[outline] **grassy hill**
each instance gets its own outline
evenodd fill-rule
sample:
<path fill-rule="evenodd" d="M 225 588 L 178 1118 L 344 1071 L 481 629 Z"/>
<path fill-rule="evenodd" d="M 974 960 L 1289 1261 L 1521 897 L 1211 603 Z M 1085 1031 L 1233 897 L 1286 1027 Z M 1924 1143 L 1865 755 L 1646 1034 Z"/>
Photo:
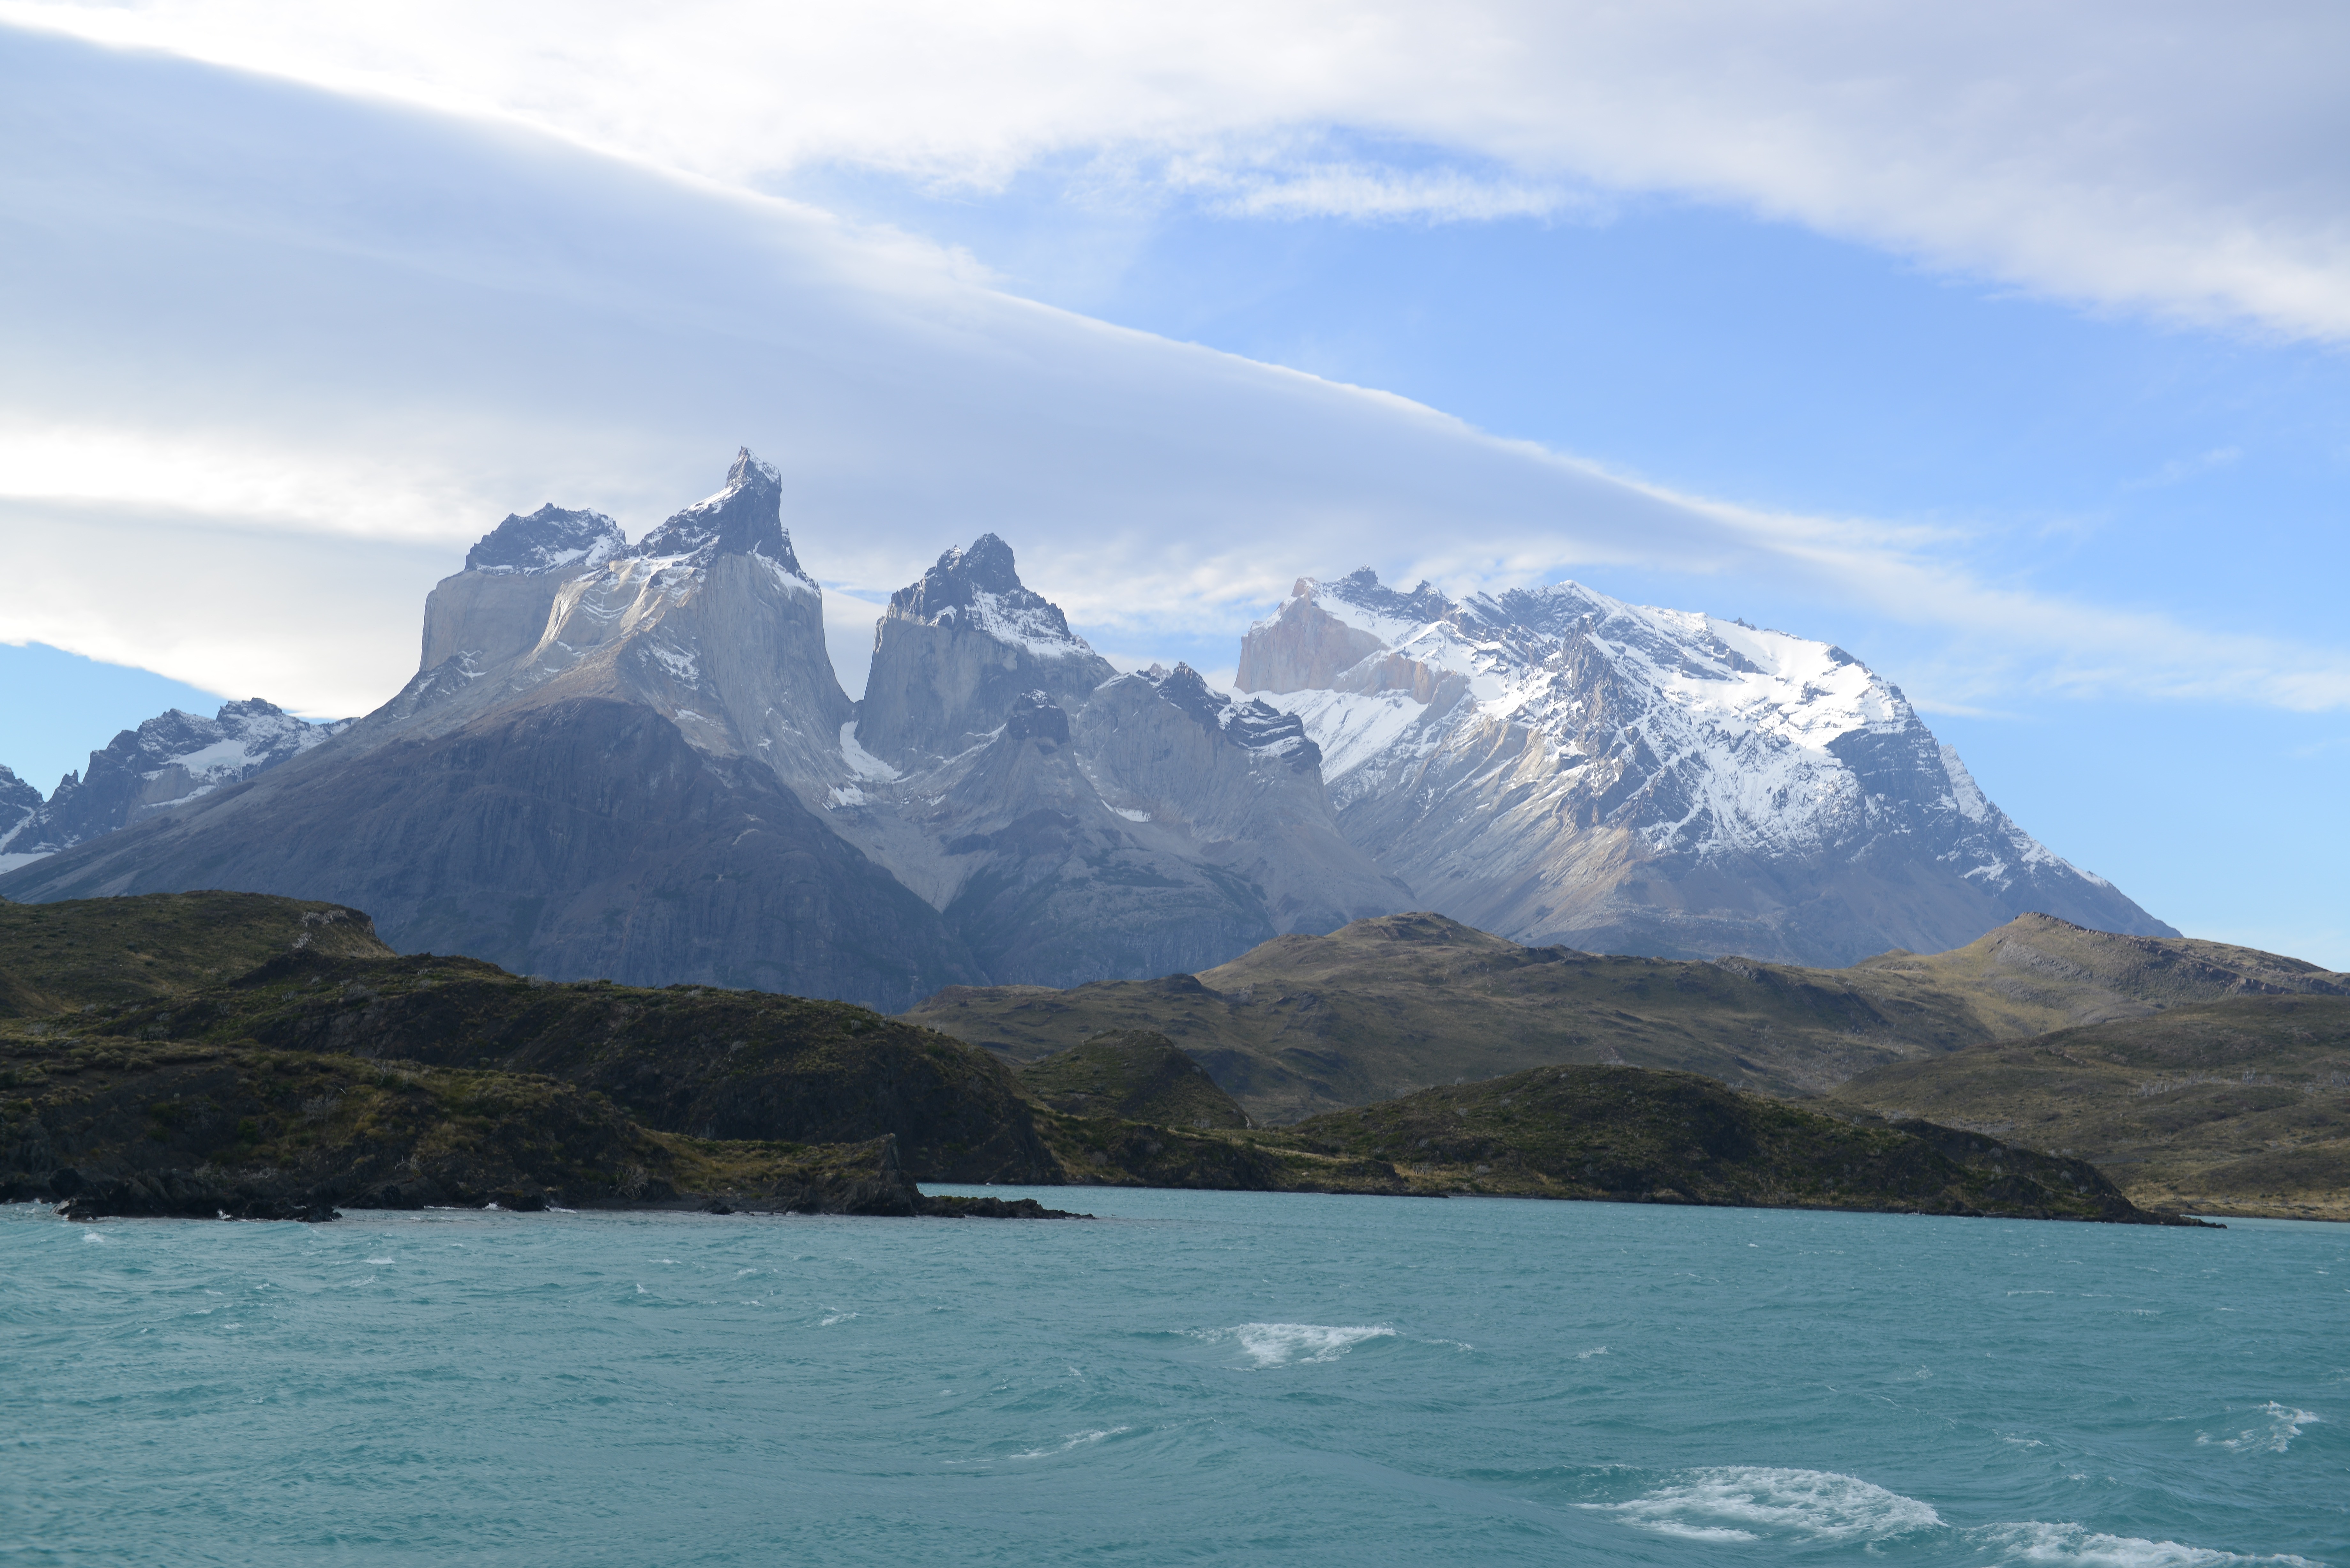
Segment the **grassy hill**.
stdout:
<path fill-rule="evenodd" d="M 2306 994 L 2252 996 L 2183 1004 L 2151 1014 L 2084 1025 L 1875 1069 L 1838 1087 L 1833 1103 L 1884 1115 L 1921 1116 L 2093 1160 L 2138 1203 L 2214 1212 L 2350 1220 L 2350 997 Z"/>
<path fill-rule="evenodd" d="M 1071 988 L 948 988 L 901 1016 L 1023 1062 L 1067 1049 L 1105 1030 L 1160 1032 L 1193 1057 L 1260 1123 L 1274 1125 L 1458 1081 L 1471 1082 L 1553 1063 L 1614 1063 L 1700 1073 L 1732 1085 L 1790 1096 L 1814 1095 L 1887 1063 L 1922 1059 L 1984 1042 L 2105 1017 L 2152 1014 L 2177 1003 L 2270 990 L 2350 995 L 2350 981 L 2292 961 L 2211 943 L 2107 936 L 2043 916 L 2024 916 L 1960 950 L 1930 957 L 1894 952 L 1846 970 L 1823 971 L 1734 959 L 1692 961 L 1592 955 L 1557 948 L 1527 948 L 1436 916 L 1417 913 L 1357 921 L 1326 936 L 1284 936 L 1202 974 Z"/>
<path fill-rule="evenodd" d="M 1073 1048 L 1024 1065 L 1015 1075 L 1024 1092 L 1041 1104 L 1069 1115 L 1107 1116 L 1172 1127 L 1212 1128 L 1248 1127 L 1246 1115 L 1199 1064 L 1160 1034 L 1145 1031 L 1114 1031 L 1097 1035 Z"/>
<path fill-rule="evenodd" d="M 1863 1126 L 1809 1107 L 1736 1091 L 1699 1075 L 1607 1066 L 1544 1067 L 1470 1085 L 1434 1088 L 1399 1099 L 1309 1119 L 1263 1140 L 1274 1146 L 1393 1166 L 1409 1189 L 1632 1201 L 2178 1223 L 2136 1208 L 2088 1161 L 2034 1153 L 1990 1138 L 1918 1121 Z"/>
<path fill-rule="evenodd" d="M 38 904 L 0 903 L 0 1019 L 41 1017 L 96 1004 L 124 1003 L 194 990 L 240 976 L 274 957 L 298 949 L 340 957 L 389 959 L 397 955 L 379 939 L 368 916 L 337 905 L 251 894 L 213 891 Z"/>
<path fill-rule="evenodd" d="M 190 893 L 0 909 L 0 1194 L 69 1198 L 82 1212 L 315 1213 L 341 1202 L 750 1203 L 852 1212 L 994 1212 L 1003 1206 L 924 1199 L 915 1179 L 1057 1182 L 1061 1171 L 1008 1070 L 983 1052 L 852 1006 L 754 992 L 544 983 L 468 959 L 393 954 L 357 910 L 261 896 Z"/>
<path fill-rule="evenodd" d="M 2147 1221 L 2078 1158 L 2037 1157 L 1983 1132 L 1825 1114 L 1668 1067 L 1521 1061 L 1555 1051 L 1722 1059 L 1754 1080 L 1969 1059 L 1970 985 L 2012 1007 L 2084 1006 L 2078 995 L 2021 996 L 1961 970 L 1948 982 L 1893 954 L 1878 971 L 1811 971 L 1732 961 L 1694 965 L 1524 949 L 1425 915 L 1361 922 L 1328 938 L 1284 938 L 1205 976 L 1061 992 L 982 993 L 941 1004 L 965 1022 L 994 1004 L 1032 1048 L 1103 1012 L 1147 1010 L 1214 1040 L 1294 1112 L 1348 1092 L 1372 1102 L 1264 1130 L 1164 1033 L 1090 1029 L 1057 1051 L 1030 1048 L 1022 1072 L 942 1033 L 849 1005 L 756 992 L 535 981 L 470 959 L 388 953 L 357 911 L 239 896 L 188 895 L 0 909 L 0 974 L 21 1010 L 0 1019 L 0 1196 L 67 1198 L 78 1212 L 314 1215 L 330 1205 L 656 1203 L 880 1213 L 1003 1211 L 1004 1205 L 924 1198 L 915 1179 L 1440 1195 L 1459 1192 Z M 2211 976 L 2147 961 L 2137 970 L 2176 988 L 2242 986 L 2242 967 Z M 1480 1081 L 1379 1095 L 1380 1083 L 1446 1067 Z M 2308 1015 L 2350 1001 L 2310 995 L 2252 999 Z M 2217 1004 L 2145 1002 L 2164 1022 Z M 2113 975 L 2069 959 L 2090 981 L 2110 992 Z"/>
<path fill-rule="evenodd" d="M 286 952 L 225 986 L 84 1014 L 76 1027 L 89 1036 L 234 1044 L 542 1075 L 604 1095 L 647 1127 L 707 1137 L 834 1144 L 894 1134 L 904 1168 L 918 1180 L 1052 1182 L 1058 1171 L 1007 1068 L 955 1040 L 844 1003 L 702 987 L 634 988 L 600 981 L 556 983 L 520 978 L 476 960 L 417 954 L 383 959 L 327 957 L 305 950 Z"/>

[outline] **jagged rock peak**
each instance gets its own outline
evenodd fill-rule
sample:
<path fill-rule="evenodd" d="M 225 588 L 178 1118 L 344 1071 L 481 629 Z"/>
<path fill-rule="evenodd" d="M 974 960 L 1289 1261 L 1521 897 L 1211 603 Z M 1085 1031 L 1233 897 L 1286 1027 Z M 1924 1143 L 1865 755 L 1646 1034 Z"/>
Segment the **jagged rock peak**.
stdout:
<path fill-rule="evenodd" d="M 511 514 L 473 546 L 465 560 L 466 570 L 504 574 L 536 573 L 567 568 L 596 566 L 625 551 L 625 535 L 616 521 L 594 511 L 564 509 L 550 504 L 527 515 Z"/>
<path fill-rule="evenodd" d="M 1299 717 L 1255 697 L 1243 701 L 1209 686 L 1203 678 L 1187 663 L 1180 662 L 1171 670 L 1155 663 L 1141 674 L 1164 699 L 1211 732 L 1222 733 L 1243 747 L 1283 758 L 1300 770 L 1319 765 L 1322 754 Z"/>
<path fill-rule="evenodd" d="M 1456 607 L 1454 603 L 1425 578 L 1409 591 L 1399 591 L 1382 585 L 1374 568 L 1363 566 L 1326 589 L 1347 602 L 1410 622 L 1422 623 L 1440 619 Z M 1292 591 L 1295 597 L 1305 597 L 1322 586 L 1302 578 Z"/>
<path fill-rule="evenodd" d="M 761 556 L 811 588 L 816 585 L 797 562 L 789 536 L 781 521 L 782 484 L 780 472 L 741 448 L 722 491 L 675 514 L 646 535 L 632 553 L 646 557 L 685 557 L 688 565 L 702 566 L 719 556 L 739 555 Z"/>
<path fill-rule="evenodd" d="M 981 535 L 968 549 L 948 548 L 920 580 L 893 595 L 890 606 L 892 615 L 935 625 L 962 625 L 1051 658 L 1090 649 L 1071 632 L 1062 609 L 1020 582 L 1012 547 L 993 533 Z"/>

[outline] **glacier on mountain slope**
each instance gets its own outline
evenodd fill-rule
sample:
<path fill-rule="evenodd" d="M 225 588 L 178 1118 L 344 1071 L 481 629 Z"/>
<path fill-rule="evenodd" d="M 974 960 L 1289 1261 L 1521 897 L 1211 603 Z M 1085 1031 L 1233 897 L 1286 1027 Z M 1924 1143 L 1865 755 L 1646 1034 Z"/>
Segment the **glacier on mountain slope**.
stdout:
<path fill-rule="evenodd" d="M 1297 715 L 1318 745 L 1343 831 L 1440 911 L 1516 940 L 1683 957 L 1732 952 L 1810 963 L 1846 963 L 1893 946 L 1938 951 L 2032 908 L 2111 930 L 2175 935 L 2110 886 L 2052 854 L 1986 799 L 1952 751 L 1933 739 L 1900 691 L 1837 647 L 1700 614 L 1627 605 L 1572 582 L 1453 601 L 1427 585 L 1399 593 L 1367 569 L 1333 582 L 1300 579 L 1286 602 L 1246 634 L 1236 684 Z"/>

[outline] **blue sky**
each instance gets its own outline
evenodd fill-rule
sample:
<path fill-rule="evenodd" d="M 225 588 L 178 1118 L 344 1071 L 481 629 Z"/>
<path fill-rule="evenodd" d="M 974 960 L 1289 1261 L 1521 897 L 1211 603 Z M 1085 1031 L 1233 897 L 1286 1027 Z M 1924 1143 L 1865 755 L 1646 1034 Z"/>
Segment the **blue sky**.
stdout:
<path fill-rule="evenodd" d="M 943 545 L 994 527 L 1105 652 L 1230 670 L 1239 630 L 1296 571 L 1431 572 L 1455 587 L 1571 575 L 1617 597 L 1717 612 L 1839 642 L 1899 683 L 2025 827 L 2186 930 L 2349 967 L 2350 645 L 2340 607 L 2350 470 L 2350 306 L 2340 20 L 2319 7 L 2272 7 L 2260 26 L 2116 46 L 2119 9 L 1918 11 L 1906 29 L 1856 7 L 1660 8 L 1647 32 L 1601 7 L 1482 8 L 1518 51 L 1501 66 L 1381 6 L 1206 8 L 1190 31 L 1157 14 L 1086 31 L 1054 6 L 893 7 L 941 35 L 925 50 L 801 7 L 690 6 L 676 28 L 546 54 L 527 5 L 484 22 L 454 6 L 332 25 L 268 5 L 0 5 L 0 67 L 16 71 L 4 412 L 18 431 L 0 529 L 43 590 L 0 610 L 1 759 L 43 787 L 117 728 L 203 692 L 266 696 L 320 716 L 380 701 L 411 665 L 421 594 L 502 512 L 552 499 L 613 511 L 634 534 L 704 490 L 741 439 L 799 479 L 801 553 L 840 599 L 880 597 Z M 1097 322 L 1412 400 L 1464 425 L 1098 328 Z M 731 320 L 769 365 L 718 372 Z"/>

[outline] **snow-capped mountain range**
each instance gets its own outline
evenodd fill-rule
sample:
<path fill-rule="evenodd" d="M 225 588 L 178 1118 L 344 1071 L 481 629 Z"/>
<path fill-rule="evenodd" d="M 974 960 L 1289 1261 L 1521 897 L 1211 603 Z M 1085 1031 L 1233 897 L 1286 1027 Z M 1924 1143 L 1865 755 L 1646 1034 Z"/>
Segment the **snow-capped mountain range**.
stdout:
<path fill-rule="evenodd" d="M 0 872 L 15 868 L 186 804 L 277 766 L 340 732 L 350 721 L 312 724 L 263 700 L 227 702 L 213 719 L 174 709 L 118 734 L 107 747 L 91 753 L 86 771 L 68 774 L 47 801 L 6 768 L 0 768 Z"/>
<path fill-rule="evenodd" d="M 1360 916 L 1430 908 L 1509 937 L 1626 951 L 1845 961 L 1889 948 L 1958 946 L 2027 908 L 2116 931 L 2168 932 L 2109 885 L 2066 866 L 1996 810 L 1896 691 L 1839 649 L 1699 615 L 1627 606 L 1572 584 L 1453 601 L 1426 586 L 1399 594 L 1367 572 L 1297 589 L 1244 639 L 1235 696 L 1182 665 L 1120 674 L 1019 576 L 1013 548 L 992 534 L 942 554 L 879 618 L 866 697 L 849 701 L 825 649 L 821 594 L 783 524 L 781 476 L 743 451 L 720 490 L 630 543 L 609 517 L 553 505 L 504 518 L 427 600 L 419 673 L 375 713 L 338 726 L 307 726 L 264 704 L 231 704 L 215 722 L 171 713 L 121 737 L 49 801 L 0 772 L 0 852 L 47 857 L 0 877 L 0 895 L 36 899 L 208 886 L 292 893 L 365 907 L 397 946 L 476 954 L 532 973 L 755 986 L 902 1007 L 951 982 L 1069 984 L 1201 971 L 1279 933 L 1326 931 Z"/>
<path fill-rule="evenodd" d="M 1895 946 L 1928 952 L 1962 944 L 2016 914 L 2035 909 L 2111 931 L 2176 935 L 2101 878 L 2071 867 L 1989 803 L 1952 749 L 1936 742 L 1900 691 L 1838 647 L 1700 614 L 1630 606 L 1571 582 L 1455 602 L 1426 585 L 1399 593 L 1366 569 L 1333 582 L 1301 579 L 1281 608 L 1247 632 L 1236 683 L 1297 715 L 1318 744 L 1342 828 L 1434 909 L 1514 940 L 1672 956 L 1744 955 L 1816 964 L 1844 964 Z"/>

